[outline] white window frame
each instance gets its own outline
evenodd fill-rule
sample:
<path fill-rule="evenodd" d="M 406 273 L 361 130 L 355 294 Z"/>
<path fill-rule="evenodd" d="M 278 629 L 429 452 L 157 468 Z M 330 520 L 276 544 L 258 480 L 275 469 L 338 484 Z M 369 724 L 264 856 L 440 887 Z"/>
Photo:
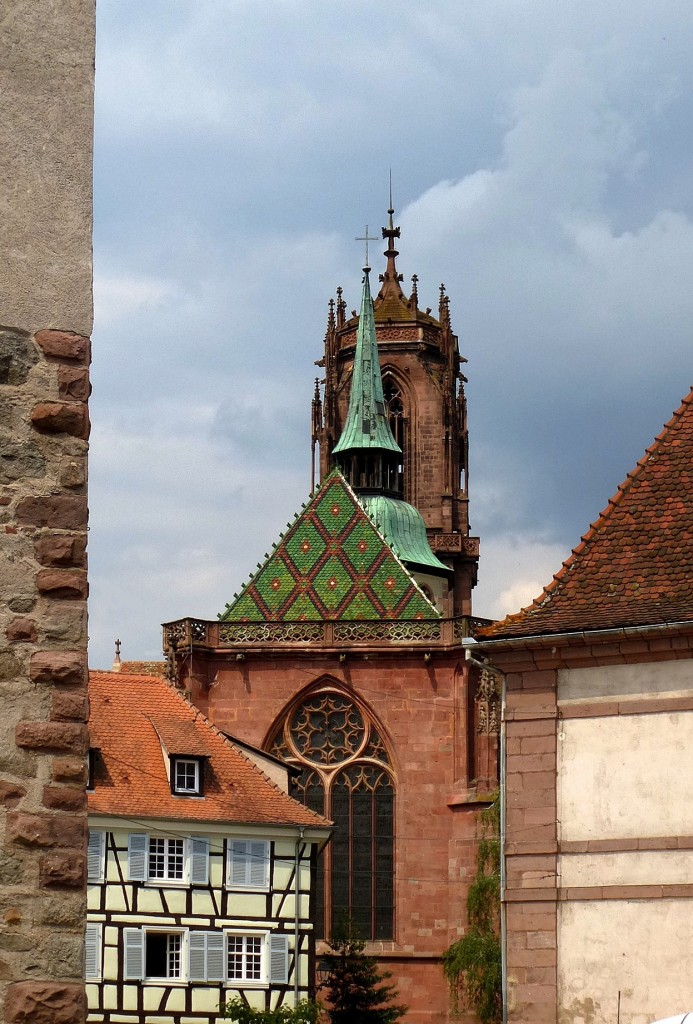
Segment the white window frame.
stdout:
<path fill-rule="evenodd" d="M 141 981 L 149 984 L 184 985 L 188 984 L 188 929 L 162 926 L 144 926 L 140 928 L 126 928 L 124 934 L 125 957 L 124 974 L 124 981 Z M 180 972 L 178 976 L 146 975 L 147 943 L 148 935 L 180 936 L 181 940 L 180 949 Z M 140 956 L 140 970 L 134 972 L 127 969 L 130 962 L 129 956 Z M 128 935 L 132 936 L 139 935 L 139 950 L 128 942 Z"/>
<path fill-rule="evenodd" d="M 188 871 L 188 852 L 185 837 L 148 836 L 146 857 L 147 861 L 146 869 L 148 880 L 156 884 L 163 883 L 186 884 Z M 154 858 L 161 858 L 163 862 L 163 874 L 152 874 L 152 862 Z M 174 862 L 180 865 L 180 875 L 169 873 Z M 176 844 L 173 849 L 172 844 Z M 164 848 L 160 851 L 160 846 Z"/>
<path fill-rule="evenodd" d="M 201 787 L 201 763 L 198 758 L 174 756 L 171 759 L 172 781 L 171 789 L 174 795 L 191 796 L 202 796 Z M 190 787 L 178 786 L 178 767 L 184 765 L 192 765 L 194 770 L 194 787 Z"/>
<path fill-rule="evenodd" d="M 288 984 L 289 956 L 289 939 L 288 934 L 272 931 L 227 928 L 225 932 L 225 941 L 224 945 L 226 984 L 228 988 L 240 989 L 251 988 L 268 988 L 274 986 Z M 233 938 L 258 938 L 262 941 L 260 979 L 249 979 L 229 976 L 229 941 Z M 243 954 L 245 960 L 247 952 Z"/>
<path fill-rule="evenodd" d="M 229 889 L 245 891 L 268 891 L 270 886 L 270 858 L 271 850 L 269 840 L 254 840 L 234 838 L 228 838 L 227 845 L 226 883 Z"/>
<path fill-rule="evenodd" d="M 131 833 L 128 837 L 128 881 L 141 881 L 150 886 L 173 887 L 207 886 L 209 881 L 210 842 L 209 837 L 165 835 L 150 835 L 146 833 Z M 183 841 L 183 878 L 158 877 L 150 874 L 150 854 L 151 840 L 162 840 L 167 843 L 173 840 Z"/>
<path fill-rule="evenodd" d="M 269 985 L 269 972 L 268 963 L 269 959 L 268 938 L 268 933 L 257 931 L 246 931 L 226 930 L 225 935 L 225 972 L 227 985 L 239 988 L 263 988 Z M 230 940 L 241 939 L 244 945 L 241 955 L 244 969 L 246 971 L 248 954 L 246 947 L 247 940 L 260 939 L 260 978 L 232 977 L 229 973 L 229 958 L 231 954 L 229 947 Z"/>
<path fill-rule="evenodd" d="M 102 830 L 89 829 L 88 836 L 87 877 L 88 883 L 97 883 L 104 881 L 105 850 L 106 846 L 106 833 Z"/>

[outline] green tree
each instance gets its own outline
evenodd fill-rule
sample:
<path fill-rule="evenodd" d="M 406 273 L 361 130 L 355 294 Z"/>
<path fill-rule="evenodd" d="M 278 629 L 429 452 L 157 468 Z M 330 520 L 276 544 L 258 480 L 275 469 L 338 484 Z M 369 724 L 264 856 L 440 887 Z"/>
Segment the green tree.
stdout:
<path fill-rule="evenodd" d="M 241 997 L 236 997 L 225 1005 L 223 1016 L 240 1024 L 316 1024 L 321 1010 L 320 1004 L 309 1000 L 301 1000 L 295 1007 L 281 1006 L 273 1010 L 254 1010 Z"/>
<path fill-rule="evenodd" d="M 484 1024 L 498 1024 L 502 1019 L 502 980 L 500 930 L 500 796 L 496 793 L 492 803 L 479 816 L 479 841 L 476 868 L 467 896 L 467 912 L 468 926 L 466 934 L 450 946 L 443 954 L 443 970 L 450 986 L 453 1001 L 456 1005 L 463 1002 L 473 1010 Z"/>
<path fill-rule="evenodd" d="M 391 1003 L 398 996 L 395 987 L 385 983 L 392 974 L 379 971 L 376 958 L 365 954 L 365 942 L 352 934 L 350 928 L 345 934 L 332 938 L 330 950 L 325 959 L 329 965 L 329 976 L 320 988 L 325 991 L 329 1006 L 326 1011 L 332 1024 L 392 1024 L 406 1013 L 407 1007 Z"/>

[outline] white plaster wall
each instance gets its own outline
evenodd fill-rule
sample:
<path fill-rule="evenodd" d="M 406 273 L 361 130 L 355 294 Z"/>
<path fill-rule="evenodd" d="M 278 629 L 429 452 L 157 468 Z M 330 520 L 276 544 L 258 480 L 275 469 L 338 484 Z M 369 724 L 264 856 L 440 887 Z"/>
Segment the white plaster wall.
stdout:
<path fill-rule="evenodd" d="M 558 1024 L 616 1024 L 618 995 L 621 990 L 620 1024 L 646 1024 L 693 1008 L 693 904 L 684 900 L 654 900 L 650 901 L 611 901 L 560 903 L 558 907 Z"/>
<path fill-rule="evenodd" d="M 559 859 L 559 885 L 563 887 L 656 884 L 687 884 L 693 882 L 693 850 L 674 850 L 670 851 L 649 851 L 578 854 L 562 854 Z M 690 910 L 693 916 L 693 903 Z"/>
<path fill-rule="evenodd" d="M 654 663 L 610 666 L 606 667 L 564 669 L 558 671 L 558 703 L 571 701 L 608 699 L 616 697 L 654 697 L 690 694 L 693 690 L 693 659 Z"/>
<path fill-rule="evenodd" d="M 558 737 L 558 803 L 557 814 L 560 841 L 608 838 L 628 838 L 693 834 L 693 711 L 565 720 L 561 722 Z"/>

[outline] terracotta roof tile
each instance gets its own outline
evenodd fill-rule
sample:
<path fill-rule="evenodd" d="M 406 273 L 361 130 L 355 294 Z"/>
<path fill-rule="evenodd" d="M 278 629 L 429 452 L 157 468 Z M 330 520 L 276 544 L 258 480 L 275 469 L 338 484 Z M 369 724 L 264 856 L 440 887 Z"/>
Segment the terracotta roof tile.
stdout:
<path fill-rule="evenodd" d="M 528 636 L 693 620 L 693 389 L 671 419 L 539 598 L 520 612 L 480 631 L 479 639 Z"/>
<path fill-rule="evenodd" d="M 88 794 L 89 812 L 131 818 L 155 818 L 232 823 L 296 826 L 325 828 L 328 821 L 291 798 L 258 769 L 245 754 L 213 726 L 181 693 L 159 677 L 107 672 L 91 672 L 89 684 L 91 745 L 100 750 L 93 791 Z M 163 729 L 169 740 L 180 739 L 189 747 L 193 741 L 192 730 L 197 738 L 196 756 L 205 751 L 204 798 L 172 795 L 160 740 L 154 724 Z"/>

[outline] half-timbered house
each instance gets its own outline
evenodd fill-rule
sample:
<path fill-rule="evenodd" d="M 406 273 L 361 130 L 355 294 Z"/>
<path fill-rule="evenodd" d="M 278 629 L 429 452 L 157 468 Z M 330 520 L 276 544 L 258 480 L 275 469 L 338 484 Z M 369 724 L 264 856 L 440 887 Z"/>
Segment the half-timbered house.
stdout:
<path fill-rule="evenodd" d="M 330 834 L 328 821 L 287 796 L 287 771 L 276 758 L 237 746 L 216 728 L 177 690 L 159 677 L 95 671 L 90 677 L 89 879 L 86 957 L 89 1021 L 126 1024 L 213 1024 L 225 1000 L 239 994 L 258 1009 L 291 1003 L 310 994 L 314 951 L 311 915 L 317 857 Z"/>

